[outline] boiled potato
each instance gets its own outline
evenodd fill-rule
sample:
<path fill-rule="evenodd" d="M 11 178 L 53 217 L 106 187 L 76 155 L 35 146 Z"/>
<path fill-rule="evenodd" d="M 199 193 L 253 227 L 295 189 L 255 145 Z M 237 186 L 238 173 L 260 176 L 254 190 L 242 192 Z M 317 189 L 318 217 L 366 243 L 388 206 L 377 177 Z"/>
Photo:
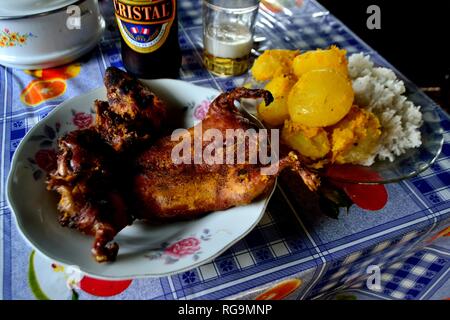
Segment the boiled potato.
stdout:
<path fill-rule="evenodd" d="M 333 46 L 329 49 L 325 50 L 318 49 L 314 51 L 310 51 L 302 54 L 295 57 L 292 65 L 294 74 L 299 78 L 308 72 L 313 70 L 324 69 L 333 69 L 341 73 L 346 76 L 348 76 L 348 63 L 346 57 L 346 51 L 339 49 L 335 46 Z"/>
<path fill-rule="evenodd" d="M 378 144 L 381 134 L 379 119 L 372 113 L 355 106 L 353 106 L 348 115 L 333 127 L 331 139 L 332 143 L 332 161 L 341 164 L 347 163 L 358 164 L 362 164 L 370 158 Z"/>
<path fill-rule="evenodd" d="M 334 70 L 330 69 L 323 69 L 310 71 L 304 74 L 293 87 L 290 92 L 288 98 L 288 110 L 292 121 L 311 127 L 323 127 L 333 125 L 342 119 L 349 111 L 352 105 L 354 98 L 354 94 L 350 80 Z"/>
<path fill-rule="evenodd" d="M 253 66 L 251 70 L 254 78 L 258 81 L 266 81 L 272 79 L 276 75 L 291 73 L 292 63 L 293 59 L 299 54 L 299 50 L 291 50 L 275 49 L 273 50 L 267 50 L 259 57 L 255 61 Z"/>
<path fill-rule="evenodd" d="M 262 102 L 258 107 L 258 115 L 261 120 L 271 126 L 277 126 L 282 125 L 289 116 L 287 105 L 287 98 L 290 91 L 292 87 L 296 82 L 296 78 L 292 75 L 284 74 L 286 75 L 275 76 L 265 87 L 265 89 L 271 92 L 274 98 L 273 102 L 267 106 Z"/>
<path fill-rule="evenodd" d="M 322 158 L 330 151 L 330 144 L 327 133 L 323 128 L 312 128 L 297 124 L 287 119 L 282 130 L 282 138 L 285 143 L 301 154 L 314 160 Z"/>

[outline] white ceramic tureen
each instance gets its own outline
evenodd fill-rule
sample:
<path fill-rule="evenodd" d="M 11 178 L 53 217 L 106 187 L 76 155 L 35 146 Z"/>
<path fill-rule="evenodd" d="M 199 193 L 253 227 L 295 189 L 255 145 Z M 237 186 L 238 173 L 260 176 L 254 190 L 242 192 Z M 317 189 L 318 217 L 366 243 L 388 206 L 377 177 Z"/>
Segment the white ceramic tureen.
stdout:
<path fill-rule="evenodd" d="M 26 69 L 35 69 L 46 68 L 67 63 L 81 56 L 93 48 L 99 40 L 104 29 L 105 22 L 99 11 L 98 0 L 0 0 L 0 64 L 12 67 Z"/>

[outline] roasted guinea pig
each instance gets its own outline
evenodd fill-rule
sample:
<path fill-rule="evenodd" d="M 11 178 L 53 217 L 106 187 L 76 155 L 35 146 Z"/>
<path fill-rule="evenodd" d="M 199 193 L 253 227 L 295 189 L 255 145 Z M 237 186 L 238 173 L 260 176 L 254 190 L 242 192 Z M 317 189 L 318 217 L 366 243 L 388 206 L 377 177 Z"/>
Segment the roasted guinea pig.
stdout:
<path fill-rule="evenodd" d="M 117 151 L 123 151 L 129 146 L 134 145 L 138 142 L 145 142 L 158 135 L 165 123 L 167 116 L 167 111 L 166 106 L 163 101 L 156 96 L 150 89 L 138 80 L 121 70 L 110 66 L 106 71 L 104 79 L 104 84 L 107 91 L 107 98 L 108 102 L 96 100 L 95 104 L 96 116 L 95 127 L 104 140 L 109 144 Z"/>
<path fill-rule="evenodd" d="M 317 176 L 306 169 L 296 154 L 292 152 L 281 154 L 277 162 L 277 170 L 271 174 L 264 174 L 262 169 L 270 165 L 250 161 L 250 140 L 224 141 L 227 130 L 232 129 L 244 134 L 252 129 L 257 132 L 249 120 L 242 115 L 233 104 L 243 98 L 264 98 L 267 106 L 273 99 L 269 91 L 240 88 L 220 95 L 213 101 L 204 120 L 192 128 L 177 130 L 177 140 L 171 136 L 161 137 L 167 118 L 166 105 L 143 84 L 122 71 L 108 67 L 105 77 L 108 101 L 95 101 L 97 114 L 95 123 L 91 128 L 70 132 L 58 140 L 57 168 L 48 175 L 47 188 L 58 192 L 61 196 L 58 206 L 61 224 L 95 237 L 92 253 L 98 262 L 115 260 L 119 247 L 113 240 L 116 234 L 135 219 L 143 219 L 154 222 L 192 218 L 209 212 L 247 204 L 257 198 L 270 192 L 280 171 L 288 167 L 299 175 L 311 190 L 315 190 L 319 182 Z M 197 162 L 195 158 L 198 150 L 203 154 L 211 144 L 210 140 L 201 139 L 200 148 L 196 148 L 195 132 L 206 134 L 210 129 L 220 134 L 222 146 L 214 149 L 214 156 L 226 153 L 233 146 L 232 157 L 239 159 L 240 145 L 244 146 L 244 162 L 222 163 Z M 181 141 L 189 141 L 182 146 L 192 151 L 186 161 L 178 162 L 172 155 Z"/>
<path fill-rule="evenodd" d="M 104 80 L 107 91 L 108 102 L 102 101 L 95 101 L 96 115 L 95 125 L 87 129 L 72 131 L 59 139 L 58 144 L 57 169 L 50 173 L 47 180 L 47 188 L 60 193 L 60 200 L 58 204 L 61 225 L 73 228 L 95 237 L 92 253 L 98 262 L 113 261 L 118 253 L 118 244 L 112 241 L 116 234 L 134 220 L 126 203 L 127 187 L 132 183 L 126 183 L 132 167 L 128 165 L 133 154 L 130 147 L 144 144 L 157 137 L 166 118 L 166 108 L 164 103 L 141 82 L 116 68 L 107 68 Z"/>
<path fill-rule="evenodd" d="M 112 148 L 103 141 L 95 130 L 91 128 L 89 129 L 72 131 L 59 139 L 58 144 L 57 167 L 54 171 L 50 173 L 47 182 L 47 188 L 58 192 L 61 197 L 58 204 L 60 215 L 59 221 L 61 225 L 77 229 L 86 234 L 93 235 L 95 239 L 92 252 L 98 262 L 114 260 L 118 250 L 118 245 L 112 241 L 115 235 L 132 221 L 128 213 L 124 198 L 120 189 L 120 179 L 117 174 L 120 169 L 115 161 L 116 157 Z"/>
<path fill-rule="evenodd" d="M 291 152 L 279 159 L 277 173 L 270 175 L 262 174 L 263 165 L 259 163 L 250 164 L 249 153 L 248 139 L 240 140 L 244 143 L 245 157 L 246 161 L 242 164 L 195 163 L 194 132 L 201 132 L 205 134 L 208 129 L 218 130 L 224 138 L 228 129 L 241 129 L 244 133 L 249 129 L 254 128 L 248 119 L 241 115 L 234 103 L 242 98 L 264 98 L 267 106 L 273 99 L 269 91 L 238 88 L 230 92 L 219 95 L 211 104 L 207 114 L 203 121 L 181 134 L 175 139 L 171 136 L 163 137 L 137 158 L 138 171 L 134 179 L 133 192 L 134 211 L 137 217 L 151 221 L 158 220 L 174 220 L 191 218 L 211 211 L 222 210 L 235 206 L 248 204 L 258 197 L 265 194 L 271 190 L 274 184 L 276 175 L 287 166 L 297 172 L 310 189 L 315 190 L 319 183 L 318 178 L 304 167 L 295 153 Z M 190 149 L 188 161 L 176 164 L 173 160 L 173 152 L 180 141 L 189 141 L 186 150 Z M 225 154 L 230 145 L 225 141 L 216 141 L 220 147 L 213 152 Z M 204 139 L 200 142 L 202 155 L 211 142 Z M 240 146 L 235 146 L 233 152 L 238 152 Z M 238 159 L 235 153 L 233 159 Z"/>

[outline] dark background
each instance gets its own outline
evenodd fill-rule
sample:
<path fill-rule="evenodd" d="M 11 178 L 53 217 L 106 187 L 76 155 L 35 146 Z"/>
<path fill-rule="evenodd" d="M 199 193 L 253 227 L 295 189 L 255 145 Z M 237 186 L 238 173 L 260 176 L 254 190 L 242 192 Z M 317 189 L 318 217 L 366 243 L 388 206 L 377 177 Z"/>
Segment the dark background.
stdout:
<path fill-rule="evenodd" d="M 436 101 L 449 111 L 450 99 L 449 91 L 450 73 L 450 52 L 448 48 L 450 44 L 450 0 L 430 0 L 418 1 L 396 0 L 317 0 L 366 42 L 383 56 L 405 75 L 420 87 Z M 368 6 L 373 4 L 379 6 L 381 10 L 381 30 L 369 30 L 366 26 L 366 21 L 369 16 L 366 12 Z"/>

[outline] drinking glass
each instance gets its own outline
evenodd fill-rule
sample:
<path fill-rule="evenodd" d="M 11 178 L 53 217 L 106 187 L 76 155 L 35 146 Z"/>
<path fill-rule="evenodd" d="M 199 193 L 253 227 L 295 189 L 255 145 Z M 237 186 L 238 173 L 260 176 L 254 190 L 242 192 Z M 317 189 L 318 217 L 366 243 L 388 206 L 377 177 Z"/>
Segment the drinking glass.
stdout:
<path fill-rule="evenodd" d="M 204 51 L 203 58 L 205 66 L 215 75 L 224 76 L 232 76 L 241 74 L 247 71 L 249 66 L 249 59 L 253 43 L 253 38 L 255 21 L 259 5 L 260 0 L 203 0 L 203 37 Z"/>

